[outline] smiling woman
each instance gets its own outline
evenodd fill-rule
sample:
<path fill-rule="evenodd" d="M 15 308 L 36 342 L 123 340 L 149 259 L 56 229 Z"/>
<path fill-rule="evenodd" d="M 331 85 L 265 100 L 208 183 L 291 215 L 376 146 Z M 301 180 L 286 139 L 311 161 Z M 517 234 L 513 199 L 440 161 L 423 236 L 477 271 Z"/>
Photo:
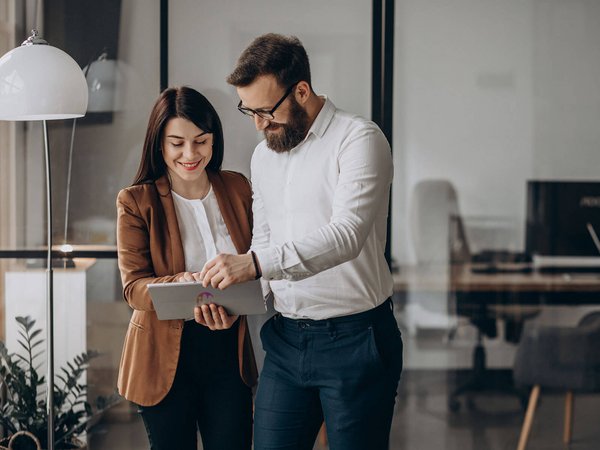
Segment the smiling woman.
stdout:
<path fill-rule="evenodd" d="M 212 106 L 204 96 L 190 87 L 165 89 L 155 104 L 150 117 L 138 173 L 132 186 L 121 191 L 117 200 L 118 215 L 117 234 L 118 256 L 125 298 L 134 311 L 126 336 L 117 387 L 123 396 L 138 405 L 153 449 L 196 449 L 196 429 L 200 430 L 204 448 L 225 448 L 233 450 L 249 450 L 251 446 L 252 406 L 252 387 L 256 380 L 256 366 L 245 317 L 229 316 L 224 309 L 213 304 L 195 308 L 190 313 L 196 320 L 158 320 L 147 289 L 147 284 L 195 280 L 206 262 L 220 253 L 247 253 L 251 237 L 251 192 L 248 180 L 239 173 L 220 171 L 223 154 L 223 136 L 220 119 Z"/>

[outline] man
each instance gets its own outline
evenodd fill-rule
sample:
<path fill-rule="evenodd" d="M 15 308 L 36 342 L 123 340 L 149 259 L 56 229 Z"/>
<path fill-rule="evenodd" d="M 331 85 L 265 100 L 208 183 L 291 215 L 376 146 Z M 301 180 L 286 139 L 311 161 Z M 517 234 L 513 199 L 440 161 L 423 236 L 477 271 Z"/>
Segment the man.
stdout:
<path fill-rule="evenodd" d="M 312 89 L 308 56 L 298 38 L 268 34 L 256 38 L 239 58 L 237 66 L 227 81 L 238 89 L 240 111 L 253 118 L 256 128 L 264 133 L 265 139 L 256 147 L 251 164 L 254 224 L 251 252 L 245 255 L 220 255 L 206 265 L 197 278 L 220 288 L 262 276 L 274 295 L 274 307 L 278 313 L 262 327 L 261 336 L 266 355 L 257 393 L 255 409 L 254 449 L 312 449 L 320 425 L 324 419 L 331 450 L 382 450 L 387 449 L 396 392 L 402 365 L 402 341 L 391 308 L 392 279 L 384 256 L 388 202 L 393 170 L 389 144 L 380 129 L 372 122 L 338 110 L 329 98 L 317 96 Z M 221 319 L 215 315 L 214 322 L 206 324 L 213 327 Z"/>

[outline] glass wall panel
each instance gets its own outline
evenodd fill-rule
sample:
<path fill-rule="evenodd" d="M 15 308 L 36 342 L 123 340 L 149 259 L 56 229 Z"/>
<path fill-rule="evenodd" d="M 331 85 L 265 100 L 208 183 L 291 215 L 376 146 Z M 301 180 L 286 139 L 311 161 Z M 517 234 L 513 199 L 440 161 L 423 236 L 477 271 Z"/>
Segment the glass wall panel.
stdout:
<path fill-rule="evenodd" d="M 593 1 L 538 0 L 501 2 L 464 0 L 454 2 L 400 0 L 396 2 L 394 81 L 394 175 L 392 216 L 392 253 L 401 269 L 395 276 L 398 303 L 397 315 L 405 334 L 405 385 L 408 406 L 412 395 L 425 400 L 432 409 L 415 411 L 416 417 L 443 417 L 436 427 L 401 429 L 397 448 L 430 441 L 428 448 L 516 448 L 531 385 L 539 382 L 543 389 L 559 388 L 560 396 L 551 394 L 548 401 L 563 413 L 563 394 L 570 386 L 568 377 L 598 366 L 593 360 L 572 365 L 561 356 L 574 350 L 570 334 L 586 314 L 597 309 L 600 299 L 598 252 L 593 236 L 600 223 L 599 204 L 600 122 L 600 4 Z M 559 434 L 533 431 L 529 448 L 558 445 Z M 548 428 L 555 417 L 542 403 L 535 419 Z M 416 373 L 439 381 L 436 388 L 413 380 Z M 591 433 L 583 445 L 593 449 L 600 441 L 598 433 Z M 456 388 L 475 377 L 475 382 L 457 396 Z M 561 369 L 544 371 L 544 357 Z M 444 441 L 427 440 L 436 431 Z M 535 358 L 535 366 L 524 365 L 523 359 Z M 540 337 L 549 332 L 554 346 Z M 486 386 L 496 393 L 475 393 Z M 511 411 L 511 419 L 502 422 L 499 418 Z M 471 432 L 468 438 L 461 434 L 464 427 Z"/>

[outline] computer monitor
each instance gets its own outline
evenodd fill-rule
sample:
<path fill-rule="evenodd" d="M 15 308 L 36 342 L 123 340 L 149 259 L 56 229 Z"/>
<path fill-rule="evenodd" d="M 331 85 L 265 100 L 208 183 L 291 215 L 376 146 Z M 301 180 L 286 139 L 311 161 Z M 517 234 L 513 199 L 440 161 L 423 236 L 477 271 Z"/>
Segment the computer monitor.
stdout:
<path fill-rule="evenodd" d="M 600 243 L 598 239 L 600 235 L 600 181 L 528 181 L 527 188 L 527 206 L 526 249 L 527 253 L 533 256 L 550 257 L 574 257 L 583 259 L 596 258 L 600 257 Z"/>

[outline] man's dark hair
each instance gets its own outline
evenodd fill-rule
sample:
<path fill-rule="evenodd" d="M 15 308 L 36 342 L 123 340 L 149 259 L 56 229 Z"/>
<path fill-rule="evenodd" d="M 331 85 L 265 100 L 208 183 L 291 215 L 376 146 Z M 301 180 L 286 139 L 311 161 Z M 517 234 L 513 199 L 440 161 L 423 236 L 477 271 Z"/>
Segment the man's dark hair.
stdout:
<path fill-rule="evenodd" d="M 309 60 L 305 49 L 299 39 L 294 36 L 286 36 L 274 33 L 270 33 L 258 37 L 245 49 L 239 58 L 235 69 L 226 79 L 227 83 L 237 87 L 244 87 L 250 85 L 257 77 L 265 75 L 273 75 L 281 86 L 286 88 L 300 81 L 305 81 L 311 86 L 311 80 Z"/>

